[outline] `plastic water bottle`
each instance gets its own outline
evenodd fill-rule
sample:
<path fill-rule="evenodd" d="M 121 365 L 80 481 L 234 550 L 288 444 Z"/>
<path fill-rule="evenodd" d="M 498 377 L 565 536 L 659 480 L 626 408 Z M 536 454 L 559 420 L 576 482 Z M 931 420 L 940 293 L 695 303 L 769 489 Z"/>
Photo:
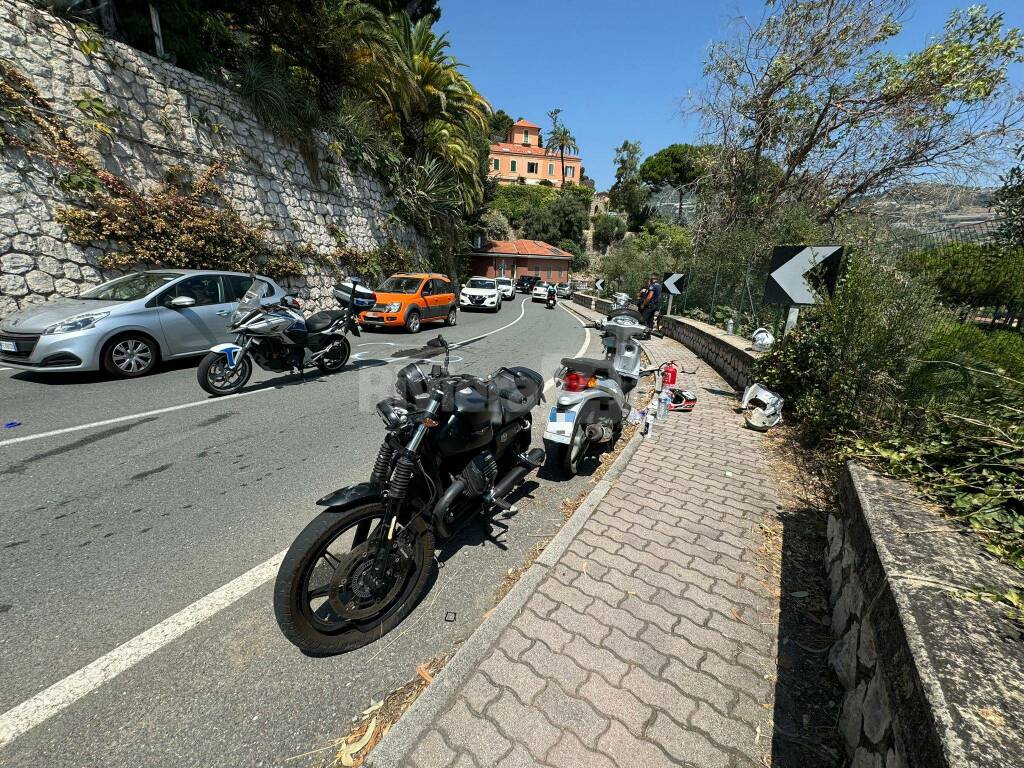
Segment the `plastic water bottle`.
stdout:
<path fill-rule="evenodd" d="M 657 416 L 657 420 L 663 421 L 668 420 L 669 408 L 672 398 L 671 393 L 667 387 L 663 389 L 658 398 Z"/>
<path fill-rule="evenodd" d="M 656 414 L 658 399 L 654 397 L 646 409 L 645 421 L 645 425 L 643 433 L 644 437 L 652 437 L 654 432 L 654 425 Z"/>

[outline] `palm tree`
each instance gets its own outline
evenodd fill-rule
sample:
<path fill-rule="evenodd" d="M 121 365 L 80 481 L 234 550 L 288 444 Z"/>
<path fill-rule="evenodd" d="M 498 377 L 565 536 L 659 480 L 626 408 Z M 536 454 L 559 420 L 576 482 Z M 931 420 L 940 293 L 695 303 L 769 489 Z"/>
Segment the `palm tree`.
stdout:
<path fill-rule="evenodd" d="M 560 156 L 561 172 L 561 185 L 565 187 L 565 156 L 567 152 L 571 155 L 578 154 L 579 149 L 574 137 L 567 127 L 559 120 L 560 109 L 555 109 L 548 113 L 553 125 L 545 143 L 547 153 L 552 154 L 555 149 Z"/>

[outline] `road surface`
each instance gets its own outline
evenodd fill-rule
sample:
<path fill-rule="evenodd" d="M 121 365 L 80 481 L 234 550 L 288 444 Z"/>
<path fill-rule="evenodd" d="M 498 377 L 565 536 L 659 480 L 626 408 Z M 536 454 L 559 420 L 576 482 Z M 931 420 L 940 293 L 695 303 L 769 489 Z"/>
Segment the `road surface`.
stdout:
<path fill-rule="evenodd" d="M 452 370 L 487 374 L 501 365 L 529 365 L 550 378 L 562 357 L 599 346 L 576 317 L 561 307 L 552 312 L 519 296 L 496 314 L 461 313 L 456 328 L 425 327 L 417 336 L 379 331 L 355 339 L 353 367 L 331 377 L 274 375 L 258 371 L 241 396 L 209 400 L 196 384 L 195 362 L 178 363 L 137 381 L 119 381 L 97 374 L 51 377 L 0 369 L 0 423 L 19 421 L 21 426 L 0 431 L 0 570 L 0 766 L 300 766 L 318 763 L 329 751 L 284 761 L 321 747 L 345 732 L 352 717 L 414 674 L 415 665 L 465 639 L 483 618 L 506 571 L 561 524 L 560 502 L 590 487 L 586 477 L 563 483 L 543 476 L 527 487 L 518 516 L 469 527 L 438 555 L 442 567 L 430 593 L 400 629 L 358 652 L 327 659 L 306 658 L 283 639 L 272 617 L 272 581 L 278 556 L 315 512 L 314 500 L 337 487 L 366 479 L 383 431 L 372 406 L 393 387 L 396 351 L 420 346 L 441 330 L 450 341 L 477 340 L 454 351 Z M 535 413 L 535 445 L 540 445 L 544 406 Z"/>

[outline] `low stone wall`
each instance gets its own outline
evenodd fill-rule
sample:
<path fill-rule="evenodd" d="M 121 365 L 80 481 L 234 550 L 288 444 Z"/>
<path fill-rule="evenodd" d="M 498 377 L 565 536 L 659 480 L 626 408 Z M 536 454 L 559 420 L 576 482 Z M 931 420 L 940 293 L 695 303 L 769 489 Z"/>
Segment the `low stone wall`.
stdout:
<path fill-rule="evenodd" d="M 750 348 L 750 342 L 707 323 L 675 316 L 662 316 L 659 321 L 659 328 L 665 335 L 682 343 L 709 364 L 735 388 L 741 391 L 754 380 L 749 370 L 761 354 Z M 610 301 L 587 294 L 579 293 L 572 298 L 575 303 L 591 309 L 607 313 L 611 307 Z"/>
<path fill-rule="evenodd" d="M 832 628 L 837 639 L 828 658 L 845 690 L 839 727 L 847 747 L 848 765 L 858 768 L 927 768 L 962 767 L 990 768 L 1024 764 L 1024 629 L 1000 604 L 980 598 L 980 590 L 1004 591 L 1022 582 L 1020 573 L 985 553 L 974 536 L 925 506 L 907 485 L 849 463 L 840 482 L 840 509 L 829 517 L 827 561 L 832 605 Z"/>
<path fill-rule="evenodd" d="M 665 335 L 675 339 L 693 351 L 703 360 L 709 364 L 734 387 L 741 391 L 753 381 L 751 368 L 761 354 L 750 349 L 751 342 L 738 336 L 727 334 L 724 330 L 712 325 L 691 319 L 674 316 L 662 316 L 659 322 L 659 327 Z"/>

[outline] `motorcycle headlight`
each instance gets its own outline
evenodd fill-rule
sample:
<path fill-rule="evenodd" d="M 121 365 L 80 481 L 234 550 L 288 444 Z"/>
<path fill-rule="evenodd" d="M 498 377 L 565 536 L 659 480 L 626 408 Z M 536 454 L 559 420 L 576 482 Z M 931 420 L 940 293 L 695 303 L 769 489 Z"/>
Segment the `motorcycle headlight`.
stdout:
<path fill-rule="evenodd" d="M 407 412 L 403 409 L 395 407 L 393 403 L 388 400 L 379 402 L 376 408 L 377 413 L 382 419 L 389 430 L 393 430 L 401 428 L 407 420 Z"/>
<path fill-rule="evenodd" d="M 43 331 L 43 335 L 54 335 L 68 333 L 87 329 L 92 327 L 100 320 L 108 316 L 109 311 L 97 311 L 78 314 L 46 327 Z"/>
<path fill-rule="evenodd" d="M 401 307 L 401 302 L 393 302 L 385 305 L 385 311 L 389 313 L 394 313 L 400 311 Z"/>

